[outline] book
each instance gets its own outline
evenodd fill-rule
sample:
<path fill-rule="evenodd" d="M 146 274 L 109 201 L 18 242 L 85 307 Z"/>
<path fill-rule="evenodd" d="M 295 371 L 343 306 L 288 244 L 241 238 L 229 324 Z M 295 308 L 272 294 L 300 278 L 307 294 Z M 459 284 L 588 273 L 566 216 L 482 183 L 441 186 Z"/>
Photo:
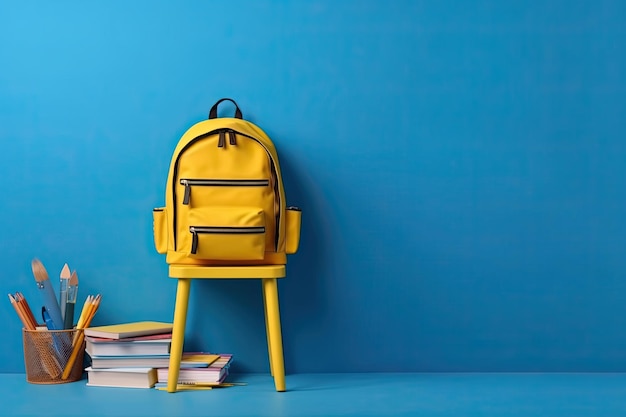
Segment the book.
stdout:
<path fill-rule="evenodd" d="M 93 369 L 114 368 L 135 368 L 139 367 L 160 368 L 165 368 L 169 367 L 170 354 L 165 355 L 145 355 L 141 356 L 137 355 L 115 356 L 91 356 L 91 366 Z M 183 353 L 181 361 L 181 368 L 205 368 L 214 362 L 219 359 L 219 355 L 188 353 Z"/>
<path fill-rule="evenodd" d="M 232 354 L 220 354 L 218 359 L 216 360 L 207 367 L 197 368 L 183 368 L 181 364 L 177 384 L 214 385 L 222 383 L 228 375 L 230 365 L 232 361 Z M 157 383 L 167 383 L 168 379 L 169 368 L 157 368 Z"/>
<path fill-rule="evenodd" d="M 114 339 L 98 337 L 88 336 L 84 339 L 91 340 L 95 342 L 103 342 L 112 343 L 129 342 L 136 341 L 153 340 L 172 339 L 172 333 L 162 333 L 160 334 L 148 335 L 131 337 L 122 339 Z"/>
<path fill-rule="evenodd" d="M 110 339 L 104 338 L 86 337 L 85 351 L 91 356 L 122 356 L 137 355 L 141 356 L 150 355 L 166 355 L 170 353 L 171 337 L 171 333 L 166 333 L 161 335 L 156 335 L 142 336 L 124 339 Z"/>
<path fill-rule="evenodd" d="M 91 327 L 84 329 L 84 335 L 87 336 L 114 339 L 123 339 L 137 336 L 161 334 L 164 333 L 171 333 L 174 325 L 171 323 L 156 322 L 152 321 L 142 321 L 140 322 L 134 322 L 111 325 Z"/>
<path fill-rule="evenodd" d="M 135 388 L 153 388 L 157 381 L 156 369 L 152 368 L 124 368 L 102 369 L 96 369 L 89 367 L 84 370 L 87 371 L 88 379 L 87 386 L 110 387 Z"/>

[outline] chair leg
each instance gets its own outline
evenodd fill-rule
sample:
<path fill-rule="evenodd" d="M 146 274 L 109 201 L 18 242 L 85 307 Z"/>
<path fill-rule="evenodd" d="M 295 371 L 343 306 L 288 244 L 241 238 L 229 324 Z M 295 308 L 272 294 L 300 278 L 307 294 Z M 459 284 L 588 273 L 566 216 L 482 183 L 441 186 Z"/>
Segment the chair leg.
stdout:
<path fill-rule="evenodd" d="M 270 328 L 268 320 L 267 299 L 264 288 L 263 289 L 264 313 L 266 329 L 266 334 L 268 350 L 269 363 L 270 367 L 270 371 L 272 378 L 274 375 L 274 369 L 272 361 L 271 341 L 270 336 Z M 262 287 L 264 285 L 262 280 Z"/>
<path fill-rule="evenodd" d="M 167 391 L 171 393 L 176 391 L 183 349 L 187 313 L 189 296 L 191 283 L 190 279 L 179 278 L 178 280 L 175 306 L 174 319 L 170 352 Z"/>
<path fill-rule="evenodd" d="M 263 288 L 266 316 L 266 323 L 268 332 L 269 348 L 269 353 L 271 357 L 270 363 L 273 373 L 276 391 L 282 392 L 286 390 L 284 364 L 282 340 L 280 317 L 277 286 L 277 280 L 274 278 L 265 278 L 263 281 Z"/>

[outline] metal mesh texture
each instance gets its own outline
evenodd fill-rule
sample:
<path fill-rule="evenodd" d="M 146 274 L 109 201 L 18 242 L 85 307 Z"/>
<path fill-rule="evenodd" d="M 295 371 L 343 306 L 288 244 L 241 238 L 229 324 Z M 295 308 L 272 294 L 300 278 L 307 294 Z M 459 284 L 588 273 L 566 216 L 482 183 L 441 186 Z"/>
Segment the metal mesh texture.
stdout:
<path fill-rule="evenodd" d="M 72 342 L 81 330 L 29 330 L 23 329 L 23 336 L 24 358 L 26 373 L 26 378 L 29 383 L 40 384 L 57 384 L 77 381 L 82 378 L 83 370 L 84 343 L 83 343 L 73 364 L 71 373 L 67 379 L 62 379 L 63 372 L 73 351 Z"/>

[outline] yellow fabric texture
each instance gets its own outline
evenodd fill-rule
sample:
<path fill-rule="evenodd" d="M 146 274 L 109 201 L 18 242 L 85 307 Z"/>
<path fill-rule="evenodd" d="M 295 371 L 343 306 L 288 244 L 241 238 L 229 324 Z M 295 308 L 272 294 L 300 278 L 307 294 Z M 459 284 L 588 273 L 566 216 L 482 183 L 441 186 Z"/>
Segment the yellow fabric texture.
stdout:
<path fill-rule="evenodd" d="M 286 253 L 293 253 L 297 250 L 300 234 L 300 212 L 286 209 L 285 193 L 277 153 L 273 142 L 259 127 L 248 121 L 236 118 L 214 118 L 197 123 L 185 132 L 176 146 L 171 161 L 166 185 L 165 206 L 153 210 L 154 239 L 157 252 L 166 254 L 166 261 L 170 264 L 209 265 L 239 265 L 286 264 Z"/>

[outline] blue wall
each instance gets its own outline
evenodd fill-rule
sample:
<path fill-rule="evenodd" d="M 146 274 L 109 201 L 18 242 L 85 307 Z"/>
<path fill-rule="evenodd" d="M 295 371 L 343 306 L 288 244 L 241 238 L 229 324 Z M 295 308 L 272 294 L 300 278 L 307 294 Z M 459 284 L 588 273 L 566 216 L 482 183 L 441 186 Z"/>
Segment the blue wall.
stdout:
<path fill-rule="evenodd" d="M 226 95 L 237 99 L 247 118 L 263 127 L 278 145 L 289 203 L 304 209 L 301 251 L 289 259 L 289 277 L 279 283 L 287 372 L 360 371 L 626 371 L 626 25 L 626 2 L 616 1 L 501 2 L 497 1 L 273 1 L 203 2 L 43 2 L 13 1 L 0 4 L 0 181 L 2 238 L 0 292 L 23 291 L 33 305 L 38 300 L 29 260 L 39 256 L 55 279 L 66 261 L 79 272 L 81 302 L 87 294 L 103 293 L 103 302 L 94 325 L 144 319 L 172 320 L 175 288 L 162 257 L 153 249 L 151 209 L 162 204 L 170 155 L 183 130 L 205 117 L 214 101 Z M 268 371 L 259 282 L 193 282 L 186 347 L 235 353 L 239 371 Z M 8 301 L 0 303 L 0 321 L 6 325 L 0 349 L 0 372 L 23 372 L 20 326 Z"/>

